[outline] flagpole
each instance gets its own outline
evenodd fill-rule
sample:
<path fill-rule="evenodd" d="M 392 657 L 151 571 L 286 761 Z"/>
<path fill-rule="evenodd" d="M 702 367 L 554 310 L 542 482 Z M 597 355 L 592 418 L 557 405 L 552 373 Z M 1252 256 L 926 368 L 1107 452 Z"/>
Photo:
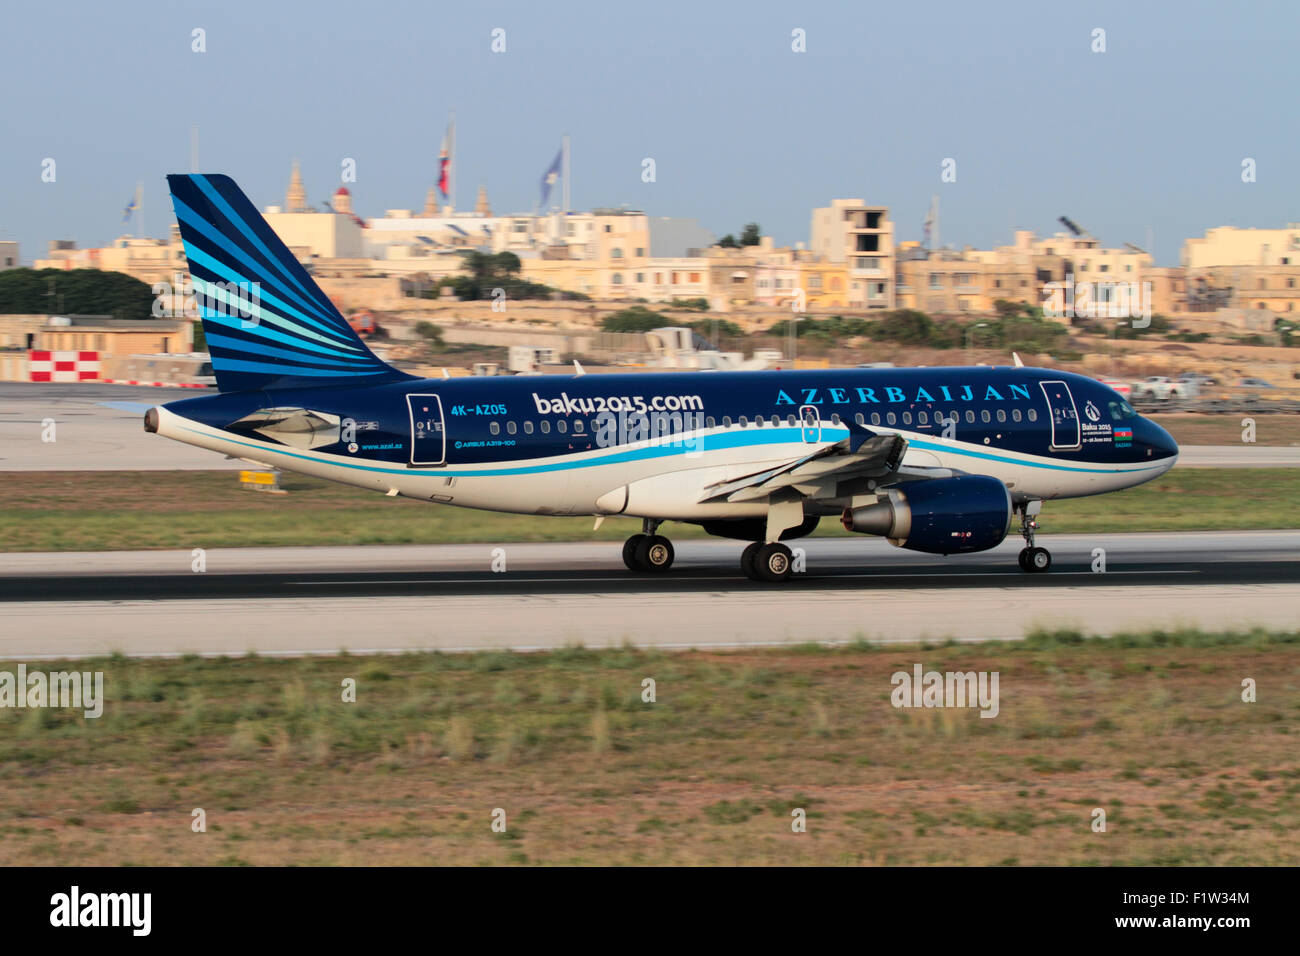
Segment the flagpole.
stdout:
<path fill-rule="evenodd" d="M 563 150 L 562 165 L 562 214 L 567 215 L 570 207 L 570 135 L 564 134 L 562 141 Z"/>
<path fill-rule="evenodd" d="M 458 171 L 456 156 L 456 145 L 455 110 L 452 108 L 450 120 L 451 133 L 450 154 L 450 196 L 452 213 L 456 208 L 456 186 Z"/>
<path fill-rule="evenodd" d="M 143 185 L 142 181 L 138 181 L 137 185 L 136 200 L 136 228 L 137 238 L 143 238 L 142 202 L 143 192 Z"/>

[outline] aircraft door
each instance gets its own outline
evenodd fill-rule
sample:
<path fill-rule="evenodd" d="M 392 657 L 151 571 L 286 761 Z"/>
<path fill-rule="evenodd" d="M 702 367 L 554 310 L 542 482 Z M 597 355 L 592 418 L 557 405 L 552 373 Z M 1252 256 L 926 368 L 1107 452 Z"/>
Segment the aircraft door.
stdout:
<path fill-rule="evenodd" d="M 805 405 L 800 408 L 800 416 L 802 439 L 805 443 L 818 443 L 821 439 L 821 427 L 819 411 L 814 405 Z"/>
<path fill-rule="evenodd" d="M 1067 450 L 1081 448 L 1081 429 L 1076 406 L 1068 385 L 1063 381 L 1042 381 L 1040 385 L 1047 401 L 1051 425 L 1051 449 L 1056 450 Z"/>
<path fill-rule="evenodd" d="M 425 466 L 440 465 L 446 463 L 446 435 L 440 398 L 437 394 L 408 394 L 406 398 L 409 412 L 411 431 L 409 460 L 412 466 Z"/>

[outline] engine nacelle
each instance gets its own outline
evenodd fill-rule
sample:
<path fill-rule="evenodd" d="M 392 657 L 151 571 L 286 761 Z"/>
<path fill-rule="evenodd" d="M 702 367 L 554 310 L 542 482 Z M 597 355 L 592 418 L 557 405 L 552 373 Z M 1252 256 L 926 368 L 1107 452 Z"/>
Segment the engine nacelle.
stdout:
<path fill-rule="evenodd" d="M 969 475 L 916 481 L 886 490 L 886 497 L 873 505 L 843 511 L 842 523 L 846 530 L 885 536 L 896 546 L 927 553 L 946 554 L 983 551 L 998 546 L 1005 537 L 1012 519 L 1013 507 L 1009 492 L 1001 481 L 993 477 Z"/>

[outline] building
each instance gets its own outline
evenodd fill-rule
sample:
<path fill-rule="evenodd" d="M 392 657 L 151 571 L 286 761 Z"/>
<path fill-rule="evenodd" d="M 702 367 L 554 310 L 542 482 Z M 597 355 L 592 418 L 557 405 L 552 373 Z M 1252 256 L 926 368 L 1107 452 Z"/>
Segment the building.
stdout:
<path fill-rule="evenodd" d="M 34 269 L 52 268 L 66 270 L 89 268 L 126 273 L 151 286 L 160 283 L 175 283 L 178 274 L 183 277 L 188 275 L 188 266 L 177 225 L 172 224 L 168 240 L 121 236 L 102 248 L 77 249 L 75 241 L 67 240 L 51 240 L 46 258 L 34 260 Z"/>
<path fill-rule="evenodd" d="M 11 349 L 65 351 L 95 351 L 107 356 L 121 356 L 135 354 L 188 353 L 193 351 L 193 322 L 188 319 L 164 319 L 120 320 L 105 316 L 54 316 L 42 315 L 0 315 L 0 348 Z"/>
<path fill-rule="evenodd" d="M 0 241 L 0 271 L 21 267 L 21 259 L 19 249 L 19 243 L 16 241 Z"/>
<path fill-rule="evenodd" d="M 1181 262 L 1185 275 L 1187 308 L 1191 311 L 1213 311 L 1221 308 L 1232 309 L 1263 310 L 1276 314 L 1300 311 L 1300 223 L 1291 223 L 1282 229 L 1220 227 L 1209 229 L 1202 238 L 1189 238 L 1183 244 Z"/>
<path fill-rule="evenodd" d="M 836 199 L 828 207 L 813 209 L 810 233 L 810 249 L 812 254 L 829 262 L 846 265 L 848 274 L 847 307 L 853 309 L 891 309 L 895 307 L 894 226 L 888 216 L 888 207 L 868 205 L 859 199 Z"/>

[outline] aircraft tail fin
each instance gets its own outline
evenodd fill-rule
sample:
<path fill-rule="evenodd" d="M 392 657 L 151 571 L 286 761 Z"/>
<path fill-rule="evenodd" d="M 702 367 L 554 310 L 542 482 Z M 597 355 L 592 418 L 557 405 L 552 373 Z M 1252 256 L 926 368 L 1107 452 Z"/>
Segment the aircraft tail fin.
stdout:
<path fill-rule="evenodd" d="M 374 355 L 231 178 L 223 175 L 177 174 L 166 177 L 188 261 L 205 337 L 220 392 L 326 385 L 365 385 L 412 378 L 381 361 Z"/>

